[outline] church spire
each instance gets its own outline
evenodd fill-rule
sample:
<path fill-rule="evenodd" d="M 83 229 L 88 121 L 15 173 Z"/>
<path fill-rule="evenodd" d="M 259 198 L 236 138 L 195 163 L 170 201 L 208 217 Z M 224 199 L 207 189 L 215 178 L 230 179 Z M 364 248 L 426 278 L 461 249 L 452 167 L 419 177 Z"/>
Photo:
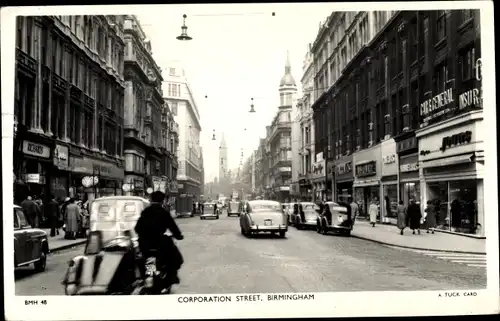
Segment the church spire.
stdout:
<path fill-rule="evenodd" d="M 291 74 L 291 65 L 289 57 L 289 51 L 287 50 L 286 60 L 285 67 L 285 74 Z"/>
<path fill-rule="evenodd" d="M 227 147 L 226 145 L 225 136 L 224 138 L 224 133 L 222 133 L 221 136 L 221 142 L 220 144 L 221 148 L 225 148 Z"/>

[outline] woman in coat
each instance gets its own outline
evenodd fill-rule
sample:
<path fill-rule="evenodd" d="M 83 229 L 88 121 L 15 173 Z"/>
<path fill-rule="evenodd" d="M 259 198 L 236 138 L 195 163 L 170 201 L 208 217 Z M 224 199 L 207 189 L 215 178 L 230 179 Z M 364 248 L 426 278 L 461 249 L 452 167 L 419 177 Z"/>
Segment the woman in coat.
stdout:
<path fill-rule="evenodd" d="M 418 234 L 420 234 L 420 221 L 422 217 L 420 206 L 416 204 L 414 199 L 411 199 L 409 207 L 408 205 L 407 213 L 407 217 L 408 215 L 410 229 L 414 230 L 413 231 L 413 234 L 415 234 L 415 230 L 418 230 Z"/>
<path fill-rule="evenodd" d="M 79 206 L 76 203 L 76 199 L 72 198 L 66 208 L 66 234 L 67 238 L 71 239 L 75 239 L 76 237 L 76 233 L 78 232 L 78 228 L 80 217 L 81 219 L 81 214 Z"/>
<path fill-rule="evenodd" d="M 378 208 L 377 201 L 374 199 L 373 199 L 369 208 L 370 224 L 372 224 L 372 227 L 375 227 L 376 222 L 378 213 Z"/>
<path fill-rule="evenodd" d="M 434 230 L 437 224 L 436 219 L 436 211 L 435 207 L 432 203 L 431 201 L 427 201 L 427 206 L 425 210 L 426 214 L 426 221 L 427 233 L 432 232 L 432 234 L 434 234 Z"/>
<path fill-rule="evenodd" d="M 402 235 L 404 234 L 404 230 L 406 227 L 406 206 L 405 208 L 404 203 L 401 199 L 397 207 L 397 225 L 400 230 L 400 234 Z"/>

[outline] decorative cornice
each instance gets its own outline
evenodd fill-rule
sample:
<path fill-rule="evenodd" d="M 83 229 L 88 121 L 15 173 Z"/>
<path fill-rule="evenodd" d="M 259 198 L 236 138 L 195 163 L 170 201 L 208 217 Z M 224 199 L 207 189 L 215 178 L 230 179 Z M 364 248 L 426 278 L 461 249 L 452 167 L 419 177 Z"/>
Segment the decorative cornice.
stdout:
<path fill-rule="evenodd" d="M 386 51 L 388 46 L 388 42 L 385 40 L 383 40 L 379 46 L 378 51 L 380 52 L 384 52 Z"/>
<path fill-rule="evenodd" d="M 398 34 L 399 33 L 403 33 L 405 31 L 406 21 L 404 20 L 402 20 L 397 29 Z"/>

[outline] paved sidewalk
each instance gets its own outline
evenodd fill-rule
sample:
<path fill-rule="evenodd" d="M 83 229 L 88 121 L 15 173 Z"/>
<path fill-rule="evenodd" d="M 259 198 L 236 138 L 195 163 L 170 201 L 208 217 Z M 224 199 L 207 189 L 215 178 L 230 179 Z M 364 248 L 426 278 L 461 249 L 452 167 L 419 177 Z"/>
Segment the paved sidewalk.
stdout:
<path fill-rule="evenodd" d="M 74 246 L 80 245 L 85 243 L 87 239 L 83 238 L 78 238 L 75 240 L 70 240 L 64 239 L 64 233 L 61 228 L 60 230 L 60 234 L 53 237 L 50 236 L 50 229 L 45 228 L 41 228 L 47 233 L 48 237 L 49 247 L 50 252 L 53 252 L 70 248 Z"/>
<path fill-rule="evenodd" d="M 367 221 L 356 221 L 354 228 L 351 235 L 354 237 L 371 241 L 378 243 L 405 248 L 421 250 L 431 250 L 435 251 L 459 253 L 482 254 L 486 253 L 486 239 L 478 239 L 444 233 L 427 234 L 425 230 L 421 231 L 421 235 L 417 234 L 413 235 L 411 230 L 405 228 L 404 235 L 399 235 L 399 230 L 396 226 L 377 224 L 374 228 Z"/>

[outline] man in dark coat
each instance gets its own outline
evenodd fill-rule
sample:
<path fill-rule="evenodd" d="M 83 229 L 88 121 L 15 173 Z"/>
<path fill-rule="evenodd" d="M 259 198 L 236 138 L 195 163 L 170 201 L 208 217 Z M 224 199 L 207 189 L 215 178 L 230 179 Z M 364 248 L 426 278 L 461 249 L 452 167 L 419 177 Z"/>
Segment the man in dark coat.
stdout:
<path fill-rule="evenodd" d="M 156 249 L 159 254 L 157 258 L 159 262 L 165 264 L 171 284 L 180 282 L 177 273 L 183 263 L 183 258 L 175 244 L 169 237 L 165 235 L 166 231 L 170 230 L 176 239 L 182 240 L 183 236 L 179 228 L 172 217 L 162 206 L 165 196 L 164 192 L 156 191 L 151 194 L 152 204 L 143 211 L 135 227 L 135 231 L 139 237 L 139 247 L 143 257 L 147 257 L 152 249 Z"/>
<path fill-rule="evenodd" d="M 413 230 L 413 234 L 415 234 L 415 230 L 417 230 L 419 235 L 420 233 L 420 223 L 422 216 L 421 209 L 420 211 L 420 206 L 416 203 L 414 199 L 411 199 L 407 209 L 407 218 L 409 221 L 409 228 Z"/>
<path fill-rule="evenodd" d="M 27 196 L 25 200 L 21 202 L 20 206 L 21 206 L 26 216 L 26 219 L 30 225 L 30 226 L 35 227 L 36 223 L 37 211 L 37 206 L 34 201 L 33 201 L 31 196 Z"/>
<path fill-rule="evenodd" d="M 50 225 L 50 236 L 53 237 L 57 234 L 58 236 L 59 234 L 59 207 L 53 195 L 51 195 L 51 198 L 46 201 L 44 206 L 45 216 L 47 219 Z"/>

